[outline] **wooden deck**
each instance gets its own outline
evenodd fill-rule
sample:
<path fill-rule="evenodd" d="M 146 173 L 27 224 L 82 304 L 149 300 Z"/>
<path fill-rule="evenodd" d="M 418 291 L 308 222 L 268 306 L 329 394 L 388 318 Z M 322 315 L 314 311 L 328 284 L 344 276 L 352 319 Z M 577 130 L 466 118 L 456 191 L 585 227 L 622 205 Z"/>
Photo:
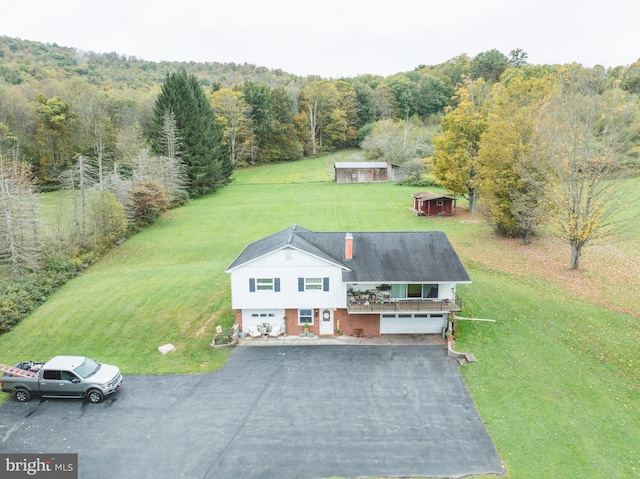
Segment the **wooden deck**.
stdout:
<path fill-rule="evenodd" d="M 456 298 L 456 300 L 438 299 L 395 299 L 387 301 L 364 302 L 358 301 L 349 303 L 347 308 L 349 313 L 370 313 L 430 311 L 439 312 L 458 312 L 462 310 L 462 302 L 460 298 Z"/>

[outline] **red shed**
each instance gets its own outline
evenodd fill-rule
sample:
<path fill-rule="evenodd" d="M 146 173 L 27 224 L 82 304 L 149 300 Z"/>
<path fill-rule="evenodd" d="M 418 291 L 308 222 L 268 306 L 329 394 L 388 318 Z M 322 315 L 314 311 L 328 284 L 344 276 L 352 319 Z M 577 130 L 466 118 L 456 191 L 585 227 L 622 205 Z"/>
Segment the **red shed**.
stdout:
<path fill-rule="evenodd" d="M 456 198 L 452 196 L 429 192 L 422 192 L 413 194 L 413 213 L 419 216 L 449 216 L 453 215 L 456 207 Z"/>

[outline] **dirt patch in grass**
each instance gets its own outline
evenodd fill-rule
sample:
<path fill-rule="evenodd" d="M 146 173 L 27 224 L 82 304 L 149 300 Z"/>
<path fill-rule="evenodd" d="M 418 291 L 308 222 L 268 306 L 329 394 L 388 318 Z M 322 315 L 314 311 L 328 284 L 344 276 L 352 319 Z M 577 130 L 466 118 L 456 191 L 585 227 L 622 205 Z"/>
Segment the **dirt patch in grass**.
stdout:
<path fill-rule="evenodd" d="M 204 333 L 206 330 L 209 324 L 216 318 L 218 312 L 214 312 L 210 317 L 205 323 L 205 324 L 200 327 L 196 332 L 195 336 L 197 337 Z"/>

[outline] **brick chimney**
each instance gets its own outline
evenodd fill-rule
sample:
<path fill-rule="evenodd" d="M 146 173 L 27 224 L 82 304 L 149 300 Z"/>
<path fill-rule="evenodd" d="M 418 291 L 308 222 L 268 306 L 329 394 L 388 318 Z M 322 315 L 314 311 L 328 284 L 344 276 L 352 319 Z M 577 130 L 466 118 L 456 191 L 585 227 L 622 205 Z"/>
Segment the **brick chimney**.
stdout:
<path fill-rule="evenodd" d="M 345 260 L 349 260 L 353 259 L 353 237 L 351 233 L 346 233 L 345 238 Z"/>

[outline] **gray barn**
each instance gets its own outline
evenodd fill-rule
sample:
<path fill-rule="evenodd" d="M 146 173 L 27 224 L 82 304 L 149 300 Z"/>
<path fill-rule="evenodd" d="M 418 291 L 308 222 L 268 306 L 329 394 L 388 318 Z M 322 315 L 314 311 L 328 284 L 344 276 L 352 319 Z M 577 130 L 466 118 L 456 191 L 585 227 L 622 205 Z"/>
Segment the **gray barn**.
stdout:
<path fill-rule="evenodd" d="M 382 182 L 386 182 L 391 180 L 389 172 L 391 167 L 385 162 L 338 162 L 334 164 L 335 174 L 335 181 L 338 183 L 359 183 Z"/>

